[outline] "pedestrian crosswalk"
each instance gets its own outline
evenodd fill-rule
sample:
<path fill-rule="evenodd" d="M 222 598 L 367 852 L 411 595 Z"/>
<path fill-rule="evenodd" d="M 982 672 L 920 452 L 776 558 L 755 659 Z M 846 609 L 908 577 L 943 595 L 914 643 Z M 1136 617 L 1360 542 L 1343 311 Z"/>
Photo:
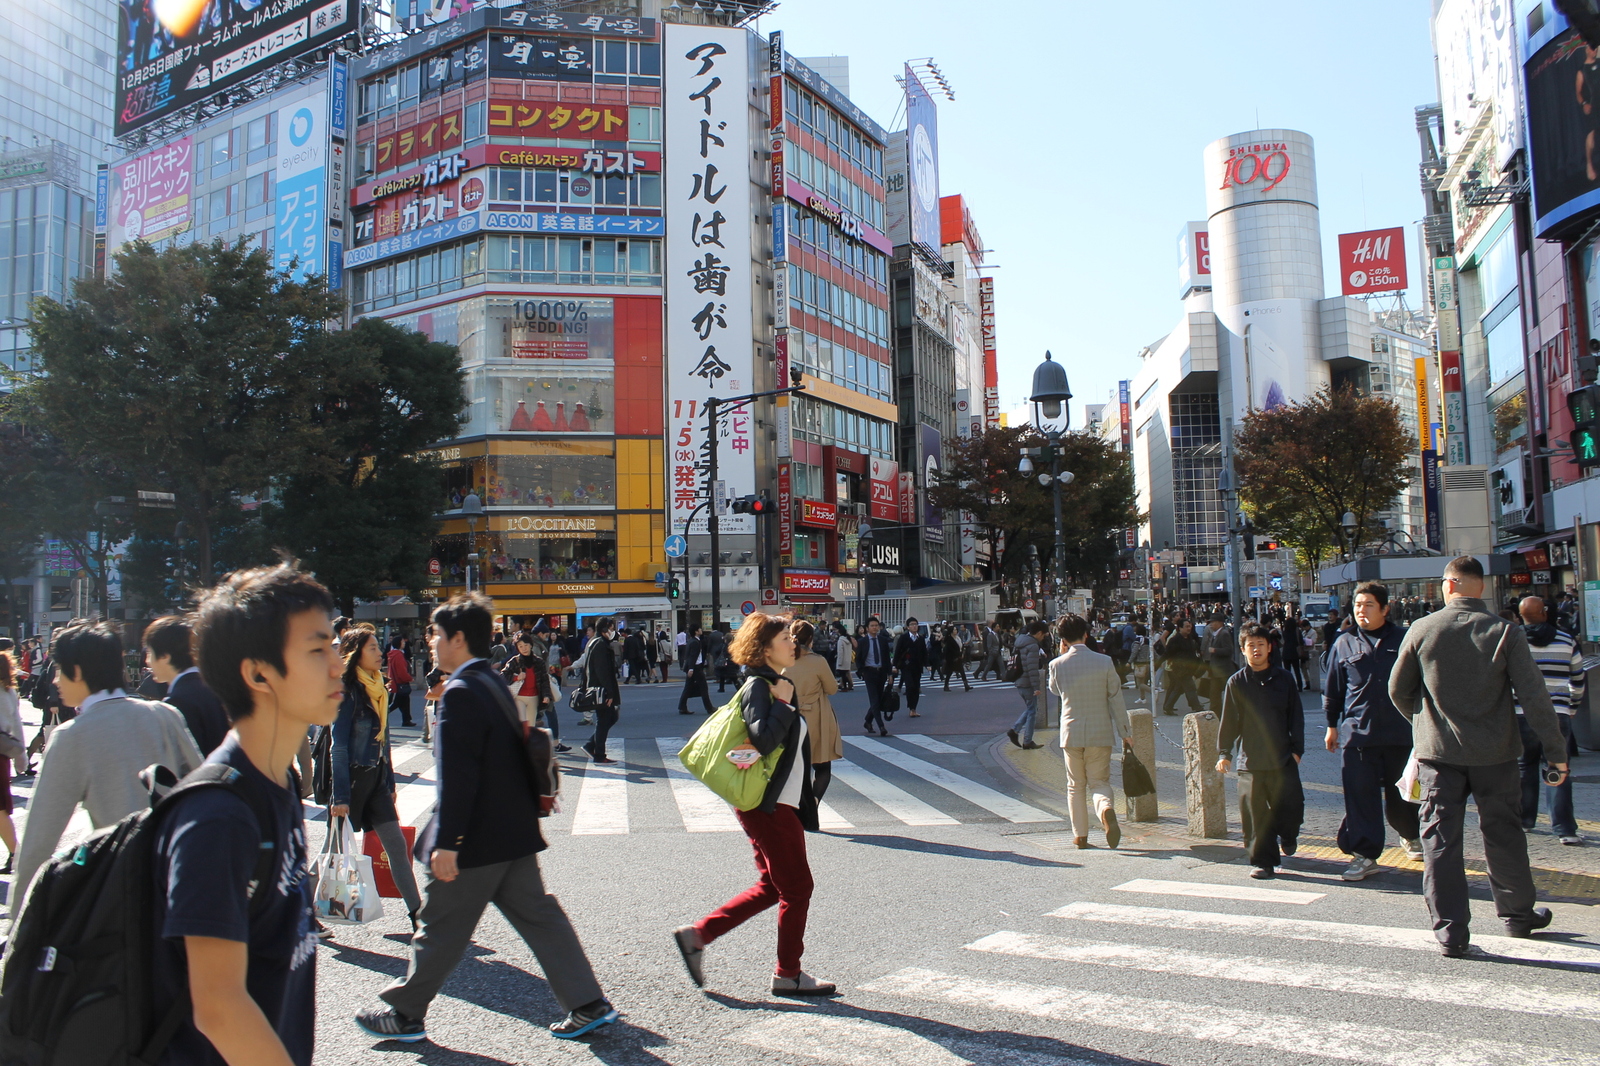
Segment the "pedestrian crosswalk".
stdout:
<path fill-rule="evenodd" d="M 1016 823 L 1058 822 L 1062 816 L 1010 797 L 992 786 L 933 760 L 946 756 L 971 756 L 965 749 L 919 734 L 898 734 L 891 738 L 846 737 L 849 758 L 833 761 L 831 786 L 819 808 L 819 820 L 824 830 L 847 830 L 873 825 L 935 826 L 985 822 Z M 649 831 L 718 833 L 742 831 L 734 810 L 686 770 L 676 755 L 686 741 L 681 737 L 613 739 L 609 749 L 615 763 L 597 764 L 575 754 L 563 757 L 561 811 L 544 825 L 549 832 L 579 836 L 623 835 Z M 396 745 L 397 805 L 403 824 L 420 824 L 432 809 L 436 790 L 431 754 L 419 744 Z M 308 817 L 319 817 L 323 808 L 307 806 Z"/>
<path fill-rule="evenodd" d="M 1032 931 L 999 928 L 963 945 L 971 965 L 945 955 L 936 965 L 905 966 L 859 985 L 857 992 L 923 1004 L 922 1010 L 959 1008 L 1034 1019 L 1004 1025 L 1020 1033 L 1069 1033 L 1073 1047 L 1115 1053 L 1137 1048 L 1142 1062 L 1151 1039 L 1161 1040 L 1161 1062 L 1348 1061 L 1386 1066 L 1521 1066 L 1596 1063 L 1591 1030 L 1573 1027 L 1600 1021 L 1590 975 L 1600 967 L 1600 944 L 1474 935 L 1475 951 L 1512 965 L 1486 968 L 1467 962 L 1425 961 L 1413 952 L 1424 948 L 1438 960 L 1438 945 L 1420 913 L 1416 927 L 1392 927 L 1241 913 L 1237 907 L 1269 908 L 1284 901 L 1238 895 L 1231 884 L 1193 881 L 1182 896 L 1217 899 L 1235 910 L 1211 912 L 1077 901 L 1041 916 L 1057 924 Z M 958 1047 L 908 1048 L 903 1061 L 968 1062 Z M 833 1035 L 824 1027 L 809 1038 L 823 1061 L 866 1062 L 828 1051 Z M 774 1033 L 754 1027 L 739 1038 L 755 1046 L 769 1046 Z M 1147 892 L 1181 882 L 1143 881 L 1114 888 Z M 1294 941 L 1318 943 L 1315 958 L 1293 948 Z M 1558 1030 L 1531 1019 L 1561 1018 Z M 1207 1046 L 1185 1050 L 1186 1040 Z"/>

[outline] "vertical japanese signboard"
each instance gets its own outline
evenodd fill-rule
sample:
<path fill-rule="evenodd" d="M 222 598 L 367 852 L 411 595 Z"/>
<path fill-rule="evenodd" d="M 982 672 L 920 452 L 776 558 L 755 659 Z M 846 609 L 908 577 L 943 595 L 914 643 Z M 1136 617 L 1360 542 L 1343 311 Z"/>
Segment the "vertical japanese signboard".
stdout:
<path fill-rule="evenodd" d="M 326 186 L 329 151 L 328 101 L 326 91 L 283 107 L 277 111 L 278 161 L 276 176 L 277 211 L 274 256 L 276 269 L 287 271 L 294 262 L 294 279 L 303 280 L 307 275 L 325 273 Z"/>
<path fill-rule="evenodd" d="M 930 495 L 938 484 L 939 473 L 942 468 L 942 435 L 936 427 L 921 423 L 919 427 L 922 456 L 923 528 L 924 540 L 942 544 L 944 540 L 944 518 L 942 510 L 934 506 Z"/>
<path fill-rule="evenodd" d="M 753 343 L 750 331 L 751 279 L 750 86 L 749 34 L 738 28 L 673 24 L 665 27 L 664 62 L 667 167 L 665 269 L 667 280 L 668 445 L 672 472 L 669 525 L 676 532 L 706 494 L 702 466 L 710 452 L 703 407 L 708 396 L 735 396 L 754 389 Z M 728 412 L 720 419 L 719 475 L 734 496 L 756 491 L 754 416 L 746 409 Z M 753 519 L 746 515 L 730 515 L 719 523 L 724 532 L 753 533 Z"/>
<path fill-rule="evenodd" d="M 983 413 L 985 427 L 992 428 L 999 425 L 998 375 L 995 312 L 994 281 L 993 277 L 981 277 L 978 282 L 980 323 L 984 370 L 984 406 Z"/>
<path fill-rule="evenodd" d="M 1127 380 L 1121 380 L 1118 384 L 1119 422 L 1121 447 L 1124 452 L 1131 452 L 1131 396 L 1130 392 L 1131 382 Z"/>
<path fill-rule="evenodd" d="M 1460 347 L 1461 338 L 1455 281 L 1454 261 L 1452 257 L 1438 257 L 1433 260 L 1434 300 L 1438 323 L 1439 367 L 1445 436 L 1445 461 L 1447 465 L 1468 463 L 1466 403 Z"/>
<path fill-rule="evenodd" d="M 788 460 L 778 462 L 777 492 L 778 520 L 778 547 L 779 565 L 791 565 L 793 561 L 794 527 L 792 472 L 792 465 Z"/>

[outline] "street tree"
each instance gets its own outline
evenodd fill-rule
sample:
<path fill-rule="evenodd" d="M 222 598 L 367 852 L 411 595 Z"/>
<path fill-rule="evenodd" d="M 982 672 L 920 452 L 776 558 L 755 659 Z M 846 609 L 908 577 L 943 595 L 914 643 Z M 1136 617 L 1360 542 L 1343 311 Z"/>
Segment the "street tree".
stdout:
<path fill-rule="evenodd" d="M 326 355 L 327 391 L 322 402 L 321 418 L 339 457 L 336 464 L 287 476 L 263 515 L 271 538 L 297 555 L 327 585 L 346 614 L 353 613 L 354 600 L 376 598 L 384 586 L 401 587 L 418 597 L 427 582 L 426 566 L 437 524 L 434 516 L 447 506 L 437 465 L 419 455 L 428 445 L 457 435 L 465 405 L 464 376 L 455 347 L 377 319 L 363 319 L 352 328 L 329 336 Z"/>
<path fill-rule="evenodd" d="M 116 271 L 80 280 L 66 303 L 46 298 L 35 300 L 33 334 L 41 374 L 21 389 L 37 424 L 60 440 L 70 460 L 108 462 L 137 488 L 171 490 L 196 542 L 198 580 L 208 582 L 214 574 L 213 529 L 219 518 L 253 497 L 263 496 L 286 471 L 332 471 L 338 458 L 321 423 L 328 322 L 341 315 L 341 302 L 318 276 L 299 282 L 273 269 L 269 253 L 219 241 L 160 250 L 139 241 L 115 255 Z"/>
<path fill-rule="evenodd" d="M 947 522 L 954 524 L 956 512 L 968 512 L 993 555 L 993 574 L 1015 588 L 1022 586 L 1030 545 L 1036 548 L 1044 576 L 1054 573 L 1054 527 L 1053 490 L 1037 480 L 1048 468 L 1041 463 L 1032 474 L 1017 473 L 1022 448 L 1043 446 L 1046 439 L 1031 427 L 994 427 L 952 443 L 929 498 L 934 505 L 948 511 Z M 1059 439 L 1063 470 L 1072 472 L 1075 480 L 1063 489 L 1064 562 L 1069 579 L 1098 580 L 1121 551 L 1116 536 L 1139 522 L 1132 470 L 1125 456 L 1095 434 L 1071 431 Z"/>
<path fill-rule="evenodd" d="M 1410 460 L 1416 442 L 1393 402 L 1349 388 L 1324 388 L 1305 400 L 1247 414 L 1234 438 L 1234 457 L 1242 503 L 1258 533 L 1271 535 L 1296 549 L 1314 565 L 1329 551 L 1349 552 L 1380 533 L 1375 515 L 1389 509 L 1417 474 Z M 1353 538 L 1345 531 L 1344 514 L 1354 514 L 1356 531 Z"/>

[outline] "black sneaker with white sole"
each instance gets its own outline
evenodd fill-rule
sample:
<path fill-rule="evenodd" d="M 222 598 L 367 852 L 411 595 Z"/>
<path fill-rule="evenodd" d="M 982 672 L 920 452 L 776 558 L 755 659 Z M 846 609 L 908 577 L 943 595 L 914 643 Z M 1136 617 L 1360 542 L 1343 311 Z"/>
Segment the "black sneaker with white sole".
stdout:
<path fill-rule="evenodd" d="M 369 1009 L 354 1015 L 355 1024 L 365 1033 L 378 1040 L 392 1040 L 404 1042 L 420 1042 L 428 1037 L 422 1020 L 409 1018 L 391 1007 Z"/>
<path fill-rule="evenodd" d="M 570 1012 L 566 1018 L 549 1026 L 549 1032 L 558 1039 L 572 1039 L 586 1034 L 617 1020 L 621 1015 L 608 1001 L 602 998 Z"/>

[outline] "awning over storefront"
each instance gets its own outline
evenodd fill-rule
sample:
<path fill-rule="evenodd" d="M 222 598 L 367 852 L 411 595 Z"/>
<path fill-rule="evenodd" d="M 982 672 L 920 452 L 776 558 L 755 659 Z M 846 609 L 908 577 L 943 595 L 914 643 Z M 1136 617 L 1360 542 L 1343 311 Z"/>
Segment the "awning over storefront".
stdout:
<path fill-rule="evenodd" d="M 578 598 L 574 600 L 576 612 L 583 615 L 606 615 L 647 613 L 652 614 L 668 613 L 672 610 L 672 603 L 666 596 L 658 597 L 588 598 Z"/>

